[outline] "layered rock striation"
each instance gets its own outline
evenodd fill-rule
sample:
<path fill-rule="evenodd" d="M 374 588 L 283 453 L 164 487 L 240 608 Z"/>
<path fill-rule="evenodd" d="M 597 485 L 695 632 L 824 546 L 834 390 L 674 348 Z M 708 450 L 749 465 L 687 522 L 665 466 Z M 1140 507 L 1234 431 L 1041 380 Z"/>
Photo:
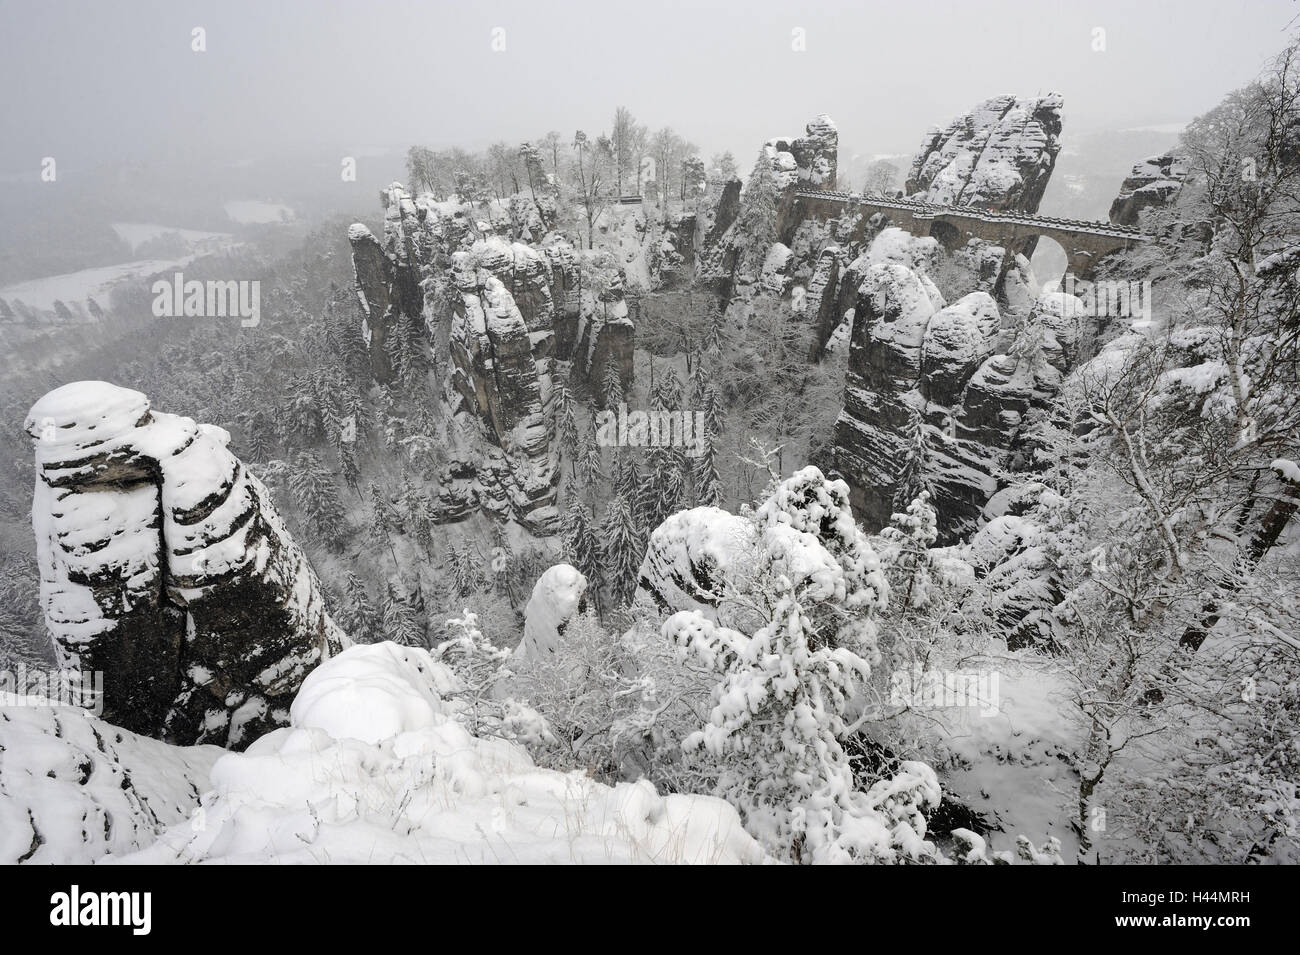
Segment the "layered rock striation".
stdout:
<path fill-rule="evenodd" d="M 227 449 L 228 432 L 184 417 L 155 412 L 143 394 L 103 382 L 76 382 L 51 391 L 33 406 L 24 426 L 35 442 L 36 478 L 32 512 L 41 577 L 42 606 L 61 666 L 104 673 L 103 718 L 134 732 L 182 743 L 210 742 L 236 749 L 287 720 L 288 705 L 308 671 L 350 643 L 326 613 L 318 580 L 276 512 L 266 487 Z"/>

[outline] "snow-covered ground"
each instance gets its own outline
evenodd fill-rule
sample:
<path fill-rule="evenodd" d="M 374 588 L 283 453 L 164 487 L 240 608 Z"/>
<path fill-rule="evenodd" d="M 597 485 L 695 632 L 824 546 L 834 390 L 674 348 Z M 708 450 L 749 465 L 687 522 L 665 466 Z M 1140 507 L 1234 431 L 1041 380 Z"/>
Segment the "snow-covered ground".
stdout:
<path fill-rule="evenodd" d="M 0 861 L 91 861 L 112 852 L 107 861 L 125 863 L 763 863 L 764 855 L 728 802 L 709 797 L 658 794 L 649 782 L 603 786 L 580 772 L 561 773 L 537 767 L 522 747 L 507 740 L 472 736 L 457 720 L 457 677 L 423 650 L 383 643 L 353 647 L 319 667 L 305 681 L 292 707 L 291 726 L 265 735 L 242 754 L 207 747 L 173 747 L 119 730 L 74 709 L 22 707 L 12 695 L 0 700 Z"/>
<path fill-rule="evenodd" d="M 38 699 L 0 692 L 0 864 L 88 864 L 111 852 L 128 853 L 152 844 L 164 827 L 186 823 L 197 806 L 212 766 L 225 751 L 215 746 L 178 747 L 124 731 L 73 707 L 33 705 Z"/>

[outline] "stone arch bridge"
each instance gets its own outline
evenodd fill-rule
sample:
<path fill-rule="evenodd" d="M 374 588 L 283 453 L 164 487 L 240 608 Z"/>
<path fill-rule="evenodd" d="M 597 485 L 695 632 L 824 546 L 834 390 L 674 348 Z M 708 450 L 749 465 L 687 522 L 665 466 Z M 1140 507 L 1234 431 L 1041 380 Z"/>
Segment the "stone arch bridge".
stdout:
<path fill-rule="evenodd" d="M 1031 255 L 1038 238 L 1046 236 L 1059 243 L 1067 255 L 1067 271 L 1082 279 L 1090 278 L 1097 262 L 1109 254 L 1130 248 L 1151 238 L 1135 229 L 1095 221 L 1073 220 L 1011 212 L 1001 212 L 975 207 L 949 207 L 907 199 L 797 188 L 793 195 L 795 221 L 807 218 L 837 218 L 848 212 L 860 212 L 863 223 L 877 212 L 888 218 L 891 224 L 919 237 L 933 236 L 947 252 L 963 248 L 971 238 L 986 240 L 1007 250 L 1003 268 L 1009 268 L 1016 254 Z"/>

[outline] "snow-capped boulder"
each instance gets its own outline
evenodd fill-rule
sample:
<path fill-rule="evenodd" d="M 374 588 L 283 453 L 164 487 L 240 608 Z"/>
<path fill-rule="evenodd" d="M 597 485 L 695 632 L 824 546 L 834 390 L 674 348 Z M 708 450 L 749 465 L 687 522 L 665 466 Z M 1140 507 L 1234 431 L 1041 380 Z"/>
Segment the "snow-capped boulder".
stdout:
<path fill-rule="evenodd" d="M 144 394 L 103 382 L 76 382 L 51 391 L 33 406 L 24 425 L 34 442 L 37 477 L 32 508 L 45 620 L 62 666 L 105 673 L 104 718 L 133 731 L 185 743 L 210 742 L 237 747 L 286 720 L 288 704 L 309 670 L 349 644 L 326 612 L 317 578 L 275 511 L 268 491 L 228 449 L 225 430 L 152 410 Z"/>
<path fill-rule="evenodd" d="M 514 654 L 522 659 L 542 660 L 555 654 L 560 645 L 565 629 L 572 618 L 585 610 L 588 581 L 577 569 L 568 564 L 558 564 L 549 568 L 538 578 L 525 609 L 525 625 L 523 637 Z"/>
<path fill-rule="evenodd" d="M 660 611 L 699 610 L 712 620 L 723 593 L 753 574 L 752 568 L 746 570 L 745 561 L 757 545 L 752 523 L 719 508 L 702 506 L 677 512 L 666 519 L 650 536 L 638 578 L 638 594 L 649 598 Z"/>
<path fill-rule="evenodd" d="M 1036 213 L 1060 149 L 1062 96 L 1054 93 L 1038 98 L 1023 98 L 1007 95 L 992 98 L 953 120 L 946 128 L 931 130 L 913 162 L 903 191 L 912 198 L 949 206 L 978 206 L 1003 211 Z"/>

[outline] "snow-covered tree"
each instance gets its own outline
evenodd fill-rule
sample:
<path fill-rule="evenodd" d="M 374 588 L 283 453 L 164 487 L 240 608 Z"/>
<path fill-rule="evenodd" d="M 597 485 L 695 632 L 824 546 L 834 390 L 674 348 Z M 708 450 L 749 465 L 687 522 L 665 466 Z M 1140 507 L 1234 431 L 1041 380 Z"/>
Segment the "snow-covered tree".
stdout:
<path fill-rule="evenodd" d="M 424 629 L 414 608 L 408 599 L 399 594 L 393 584 L 388 583 L 382 605 L 382 625 L 386 638 L 404 646 L 425 646 L 426 642 Z"/>
<path fill-rule="evenodd" d="M 607 506 L 601 528 L 602 548 L 601 552 L 604 577 L 608 583 L 611 602 L 616 605 L 629 598 L 636 584 L 636 575 L 641 563 L 644 547 L 642 533 L 627 498 L 617 493 Z"/>
<path fill-rule="evenodd" d="M 345 514 L 333 478 L 322 468 L 316 455 L 310 452 L 299 452 L 289 475 L 289 484 L 296 505 L 306 517 L 310 525 L 320 538 L 332 544 L 338 542 L 346 532 Z"/>
<path fill-rule="evenodd" d="M 912 407 L 908 424 L 907 443 L 895 482 L 894 505 L 896 510 L 901 510 L 922 494 L 932 497 L 934 492 L 931 476 L 934 455 L 930 445 L 929 431 L 918 410 Z"/>
<path fill-rule="evenodd" d="M 886 602 L 889 588 L 873 549 L 853 521 L 844 483 L 826 480 L 815 468 L 807 468 L 782 483 L 754 515 L 760 549 L 749 593 L 763 598 L 753 606 L 764 622 L 750 635 L 718 624 L 699 611 L 680 611 L 663 623 L 663 633 L 687 654 L 719 672 L 708 723 L 684 742 L 684 749 L 720 764 L 716 791 L 739 809 L 748 829 L 773 853 L 792 862 L 862 862 L 936 859 L 937 851 L 926 840 L 923 810 L 937 806 L 941 796 L 935 772 L 920 762 L 904 762 L 895 777 L 881 780 L 864 793 L 857 785 L 843 741 L 855 729 L 850 706 L 870 680 L 872 662 L 877 659 L 875 614 Z"/>

